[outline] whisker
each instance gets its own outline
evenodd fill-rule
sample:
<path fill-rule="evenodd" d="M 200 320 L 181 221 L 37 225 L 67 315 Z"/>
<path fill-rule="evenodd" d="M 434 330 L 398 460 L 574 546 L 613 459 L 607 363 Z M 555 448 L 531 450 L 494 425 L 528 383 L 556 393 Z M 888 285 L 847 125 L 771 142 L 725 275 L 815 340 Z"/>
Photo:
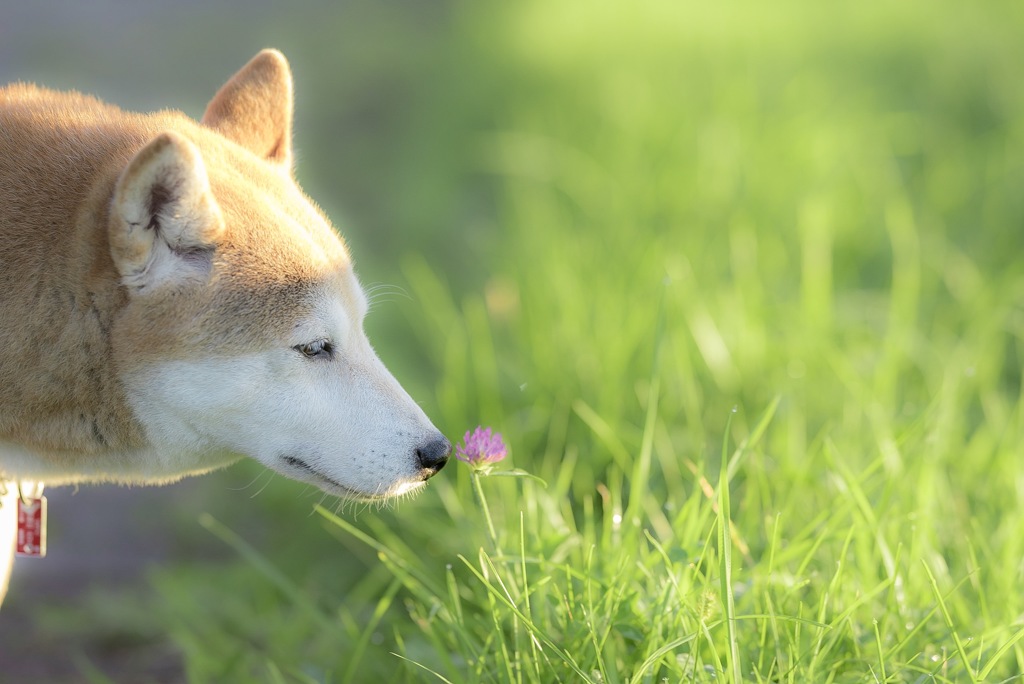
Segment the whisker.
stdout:
<path fill-rule="evenodd" d="M 268 469 L 267 471 L 268 475 L 266 481 L 257 491 L 252 494 L 250 498 L 254 498 L 262 493 L 270 484 L 273 480 L 276 474 Z"/>
<path fill-rule="evenodd" d="M 368 296 L 377 296 L 378 293 L 388 292 L 402 295 L 411 298 L 407 290 L 403 287 L 388 283 L 376 283 L 368 285 L 364 289 Z"/>
<path fill-rule="evenodd" d="M 237 487 L 229 487 L 228 491 L 235 491 L 239 492 L 248 490 L 257 484 L 263 477 L 269 473 L 271 478 L 273 477 L 273 473 L 266 468 L 258 473 L 253 479 L 243 486 Z M 264 488 L 267 485 L 263 485 Z M 261 487 L 260 491 L 262 491 Z"/>
<path fill-rule="evenodd" d="M 368 301 L 369 309 L 372 310 L 379 304 L 394 301 L 398 298 L 402 298 L 412 301 L 412 297 L 405 288 L 396 285 L 384 283 L 372 284 L 364 288 Z"/>
<path fill-rule="evenodd" d="M 335 500 L 335 506 L 333 510 L 334 515 L 339 516 L 344 514 L 345 499 L 340 498 Z"/>

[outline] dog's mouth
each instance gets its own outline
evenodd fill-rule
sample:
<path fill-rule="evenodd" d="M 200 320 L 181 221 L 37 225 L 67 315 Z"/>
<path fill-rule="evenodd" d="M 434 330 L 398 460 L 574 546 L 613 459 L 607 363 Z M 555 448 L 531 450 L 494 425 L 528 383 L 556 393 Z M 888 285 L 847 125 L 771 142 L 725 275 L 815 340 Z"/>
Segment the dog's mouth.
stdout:
<path fill-rule="evenodd" d="M 279 458 L 294 473 L 301 475 L 298 479 L 310 482 L 326 492 L 348 499 L 353 499 L 367 502 L 380 501 L 411 492 L 423 486 L 425 482 L 401 482 L 385 490 L 371 493 L 353 489 L 325 475 L 300 458 L 289 455 L 284 455 Z"/>

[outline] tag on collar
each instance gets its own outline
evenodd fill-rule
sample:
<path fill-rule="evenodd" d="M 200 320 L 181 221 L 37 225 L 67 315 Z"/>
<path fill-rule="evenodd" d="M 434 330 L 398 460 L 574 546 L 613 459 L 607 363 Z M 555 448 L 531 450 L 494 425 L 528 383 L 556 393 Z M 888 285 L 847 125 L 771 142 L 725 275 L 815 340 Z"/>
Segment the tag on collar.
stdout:
<path fill-rule="evenodd" d="M 17 527 L 16 549 L 17 556 L 28 557 L 43 557 L 46 553 L 46 498 L 42 495 L 29 497 L 19 496 L 17 500 Z"/>

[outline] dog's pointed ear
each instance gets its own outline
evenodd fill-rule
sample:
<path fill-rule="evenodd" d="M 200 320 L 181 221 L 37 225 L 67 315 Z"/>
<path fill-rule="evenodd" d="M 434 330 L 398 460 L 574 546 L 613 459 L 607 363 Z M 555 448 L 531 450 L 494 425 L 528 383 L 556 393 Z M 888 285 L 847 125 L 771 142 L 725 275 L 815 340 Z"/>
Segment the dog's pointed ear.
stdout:
<path fill-rule="evenodd" d="M 293 109 L 293 89 L 291 72 L 287 60 L 278 50 L 266 49 L 259 53 L 221 87 L 207 107 L 201 122 L 260 156 L 290 170 L 292 161 L 291 136 Z"/>
<path fill-rule="evenodd" d="M 204 163 L 199 151 L 193 143 L 177 133 L 166 132 L 159 135 L 139 151 L 117 179 L 111 207 L 109 233 L 111 255 L 124 284 L 136 292 L 207 277 L 211 270 L 214 251 L 224 229 L 223 217 L 211 191 Z"/>

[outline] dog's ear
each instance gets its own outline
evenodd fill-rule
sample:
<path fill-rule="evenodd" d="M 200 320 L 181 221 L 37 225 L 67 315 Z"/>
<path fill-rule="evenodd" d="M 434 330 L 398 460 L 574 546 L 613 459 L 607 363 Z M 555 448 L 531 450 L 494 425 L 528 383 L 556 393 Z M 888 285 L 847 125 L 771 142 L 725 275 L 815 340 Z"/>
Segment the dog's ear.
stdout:
<path fill-rule="evenodd" d="M 109 234 L 111 255 L 124 284 L 138 292 L 207 277 L 211 269 L 214 250 L 224 228 L 221 212 L 212 194 L 202 157 L 193 143 L 177 133 L 165 132 L 156 137 L 136 154 L 117 180 L 111 207 Z"/>
<path fill-rule="evenodd" d="M 201 122 L 260 156 L 290 170 L 292 161 L 291 132 L 293 109 L 292 77 L 288 63 L 284 56 L 276 50 L 266 49 L 259 53 L 221 87 L 207 107 Z"/>

